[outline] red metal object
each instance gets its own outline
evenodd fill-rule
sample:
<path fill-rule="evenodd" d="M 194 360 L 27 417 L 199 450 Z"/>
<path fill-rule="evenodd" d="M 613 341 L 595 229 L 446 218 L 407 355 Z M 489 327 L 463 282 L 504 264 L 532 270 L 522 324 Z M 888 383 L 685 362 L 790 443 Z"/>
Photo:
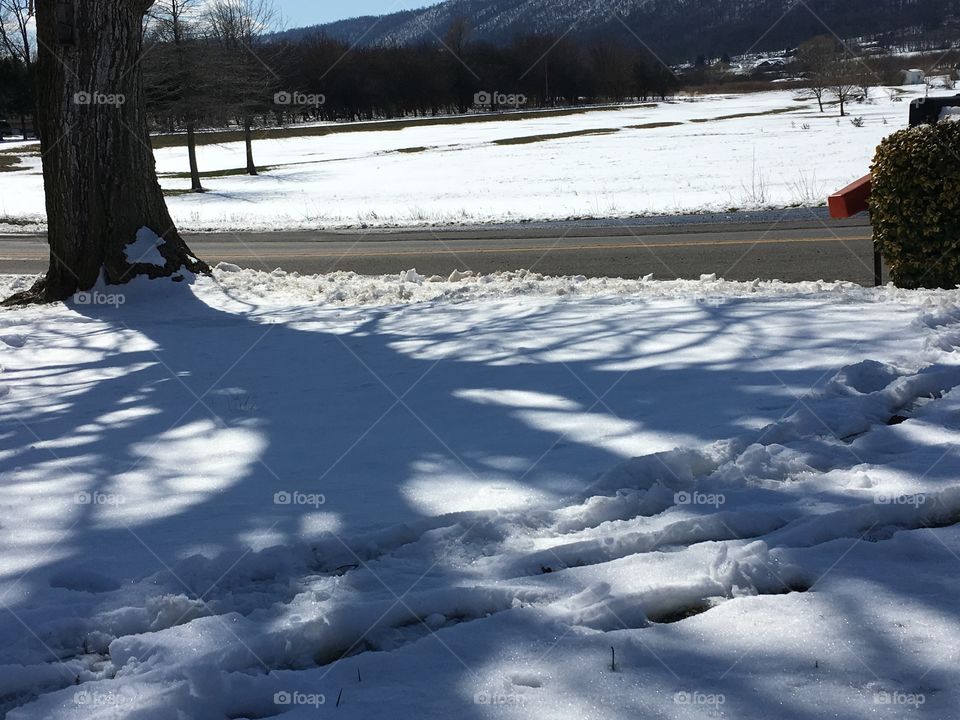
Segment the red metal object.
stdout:
<path fill-rule="evenodd" d="M 868 210 L 868 200 L 871 194 L 872 176 L 868 175 L 864 177 L 829 197 L 828 202 L 831 217 L 835 219 L 842 219 L 851 217 L 857 214 Z"/>

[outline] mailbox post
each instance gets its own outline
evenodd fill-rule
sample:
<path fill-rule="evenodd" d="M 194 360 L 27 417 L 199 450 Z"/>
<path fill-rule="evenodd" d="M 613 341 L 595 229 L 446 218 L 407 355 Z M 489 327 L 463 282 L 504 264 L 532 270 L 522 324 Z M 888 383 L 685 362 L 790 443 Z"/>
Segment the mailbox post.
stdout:
<path fill-rule="evenodd" d="M 868 202 L 872 187 L 872 175 L 867 175 L 829 197 L 828 204 L 831 217 L 835 219 L 846 219 L 868 210 Z M 880 287 L 882 283 L 882 257 L 878 248 L 874 244 L 874 274 L 875 286 Z"/>

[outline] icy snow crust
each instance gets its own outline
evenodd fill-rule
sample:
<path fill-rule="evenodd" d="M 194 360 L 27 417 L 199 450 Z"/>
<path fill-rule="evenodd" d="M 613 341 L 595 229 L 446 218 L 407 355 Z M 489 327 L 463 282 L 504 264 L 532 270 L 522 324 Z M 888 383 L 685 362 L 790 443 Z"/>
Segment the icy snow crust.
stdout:
<path fill-rule="evenodd" d="M 0 478 L 3 484 L 0 523 L 0 696 L 8 718 L 312 718 L 337 711 L 356 718 L 770 718 L 950 718 L 958 705 L 960 501 L 956 444 L 960 436 L 960 294 L 816 283 L 671 282 L 545 278 L 529 272 L 430 280 L 412 271 L 382 278 L 269 274 L 221 266 L 213 276 L 182 283 L 135 281 L 121 305 L 65 305 L 0 313 Z M 4 293 L 23 287 L 28 278 L 3 277 Z"/>

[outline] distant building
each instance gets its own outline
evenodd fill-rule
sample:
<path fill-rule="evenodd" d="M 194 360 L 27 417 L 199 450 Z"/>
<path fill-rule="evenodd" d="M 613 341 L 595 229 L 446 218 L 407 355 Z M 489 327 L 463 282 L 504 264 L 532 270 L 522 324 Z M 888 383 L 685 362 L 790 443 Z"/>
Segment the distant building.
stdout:
<path fill-rule="evenodd" d="M 919 69 L 911 69 L 902 71 L 904 85 L 914 85 L 923 84 L 925 81 L 925 74 L 923 70 Z"/>
<path fill-rule="evenodd" d="M 754 69 L 777 69 L 781 68 L 786 64 L 786 60 L 783 58 L 766 58 L 756 64 Z"/>

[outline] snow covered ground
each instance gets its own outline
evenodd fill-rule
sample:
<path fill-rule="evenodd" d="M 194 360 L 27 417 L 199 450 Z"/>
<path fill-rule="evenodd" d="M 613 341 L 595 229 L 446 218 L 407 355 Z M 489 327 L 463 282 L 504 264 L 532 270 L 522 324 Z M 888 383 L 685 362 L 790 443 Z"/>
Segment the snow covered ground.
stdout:
<path fill-rule="evenodd" d="M 532 273 L 428 280 L 412 272 L 384 278 L 266 274 L 223 266 L 212 279 L 97 289 L 67 305 L 0 311 L 0 702 L 9 719 L 82 718 L 429 718 L 950 718 L 958 705 L 960 520 L 960 360 L 960 294 L 821 284 L 626 281 L 544 278 Z M 0 277 L 0 295 L 25 287 L 29 278 Z"/>
<path fill-rule="evenodd" d="M 204 179 L 208 194 L 189 194 L 190 180 L 174 176 L 188 169 L 183 147 L 156 151 L 163 188 L 180 193 L 167 198 L 177 226 L 187 230 L 260 230 L 328 227 L 416 225 L 629 216 L 823 204 L 828 194 L 866 174 L 879 140 L 908 123 L 908 101 L 923 94 L 922 85 L 899 89 L 874 88 L 871 103 L 850 105 L 851 117 L 840 119 L 836 107 L 821 115 L 812 99 L 791 91 L 689 98 L 673 102 L 532 119 L 441 125 L 258 141 L 254 147 L 258 164 L 268 168 L 260 177 L 232 175 Z M 20 223 L 8 229 L 34 230 L 45 217 L 39 156 L 26 156 L 19 171 L 0 173 L 0 218 Z M 246 165 L 242 142 L 199 147 L 199 163 L 203 172 L 233 171 Z M 863 118 L 862 128 L 851 124 L 856 117 Z"/>

